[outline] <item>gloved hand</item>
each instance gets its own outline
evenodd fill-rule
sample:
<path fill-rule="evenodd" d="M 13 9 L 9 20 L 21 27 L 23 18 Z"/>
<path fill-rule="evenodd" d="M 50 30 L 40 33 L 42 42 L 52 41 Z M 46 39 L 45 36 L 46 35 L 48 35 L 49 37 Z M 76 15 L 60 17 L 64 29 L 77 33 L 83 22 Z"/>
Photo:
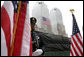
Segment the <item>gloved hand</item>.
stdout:
<path fill-rule="evenodd" d="M 32 55 L 34 56 L 38 56 L 42 54 L 43 52 L 43 50 L 42 49 L 38 49 L 34 52 L 33 53 Z"/>

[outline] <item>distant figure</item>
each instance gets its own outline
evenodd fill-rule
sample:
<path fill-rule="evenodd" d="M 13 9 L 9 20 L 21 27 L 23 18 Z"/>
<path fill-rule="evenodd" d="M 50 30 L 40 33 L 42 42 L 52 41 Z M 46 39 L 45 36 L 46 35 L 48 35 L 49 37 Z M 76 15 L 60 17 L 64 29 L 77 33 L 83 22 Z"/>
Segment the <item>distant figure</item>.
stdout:
<path fill-rule="evenodd" d="M 44 44 L 41 38 L 40 39 L 40 35 L 35 32 L 35 26 L 37 21 L 36 18 L 32 17 L 30 19 L 31 26 L 31 30 L 32 42 L 33 54 L 33 56 L 38 56 L 44 54 L 45 48 Z"/>

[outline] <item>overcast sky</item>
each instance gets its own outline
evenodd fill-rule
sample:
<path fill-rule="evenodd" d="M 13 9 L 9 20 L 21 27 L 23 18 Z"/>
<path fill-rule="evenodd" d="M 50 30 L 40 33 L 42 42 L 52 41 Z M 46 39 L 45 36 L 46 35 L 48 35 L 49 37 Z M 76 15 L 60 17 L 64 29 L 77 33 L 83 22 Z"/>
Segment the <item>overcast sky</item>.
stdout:
<path fill-rule="evenodd" d="M 74 15 L 75 13 L 76 20 L 78 24 L 80 31 L 83 37 L 83 1 L 44 1 L 44 2 L 47 6 L 49 10 L 49 13 L 51 9 L 56 8 L 60 9 L 60 10 L 62 14 L 63 20 L 64 25 L 65 25 L 66 32 L 70 38 L 71 34 L 72 36 L 72 16 L 70 11 L 68 11 L 72 8 L 75 10 Z M 35 4 L 37 1 L 29 1 L 29 5 L 30 17 L 32 16 L 31 13 L 32 13 L 32 9 Z M 1 7 L 3 3 L 3 2 L 2 0 L 1 3 Z"/>

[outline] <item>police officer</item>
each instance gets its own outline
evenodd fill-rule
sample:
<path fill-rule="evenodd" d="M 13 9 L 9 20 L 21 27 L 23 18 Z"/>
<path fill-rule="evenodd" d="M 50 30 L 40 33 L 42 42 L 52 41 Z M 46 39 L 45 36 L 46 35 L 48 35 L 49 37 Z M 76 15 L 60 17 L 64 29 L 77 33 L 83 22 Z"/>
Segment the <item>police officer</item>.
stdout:
<path fill-rule="evenodd" d="M 31 26 L 31 30 L 32 42 L 33 52 L 33 56 L 38 56 L 42 54 L 44 54 L 45 49 L 45 45 L 44 45 L 43 41 L 38 33 L 36 33 L 35 28 L 36 22 L 37 22 L 36 18 L 32 17 L 30 19 Z"/>

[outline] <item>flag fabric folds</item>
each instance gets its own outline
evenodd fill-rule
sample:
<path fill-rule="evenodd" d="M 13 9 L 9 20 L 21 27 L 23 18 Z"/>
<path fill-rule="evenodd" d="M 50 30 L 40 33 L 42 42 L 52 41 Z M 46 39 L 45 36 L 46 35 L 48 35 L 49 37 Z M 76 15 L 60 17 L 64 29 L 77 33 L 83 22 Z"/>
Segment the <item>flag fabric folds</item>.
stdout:
<path fill-rule="evenodd" d="M 28 9 L 29 9 L 28 5 L 29 7 L 28 2 L 22 2 L 21 4 L 21 8 L 20 8 L 18 21 L 16 33 L 15 40 L 14 51 L 13 55 L 16 56 L 14 55 L 18 56 L 22 55 L 23 56 L 30 56 L 28 55 L 32 56 L 30 54 L 33 52 L 29 51 L 33 48 L 30 49 L 31 45 L 31 40 L 30 29 L 30 25 L 29 14 L 27 13 L 29 13 Z"/>
<path fill-rule="evenodd" d="M 83 56 L 83 39 L 80 32 L 75 18 L 74 14 L 72 14 L 73 20 L 73 28 L 71 41 L 71 49 L 70 56 Z"/>
<path fill-rule="evenodd" d="M 14 12 L 13 9 L 14 11 L 13 4 L 10 2 L 12 1 L 5 1 L 1 9 L 1 27 L 4 33 L 5 41 L 6 41 L 7 51 L 7 55 L 10 55 L 10 47 L 12 35 L 13 33 L 12 34 L 13 30 L 13 16 Z M 6 48 L 2 46 L 3 45 L 5 44 L 3 43 L 2 42 L 4 41 L 1 41 L 1 47 L 2 48 Z M 4 53 L 6 52 L 2 50 L 4 49 L 1 49 L 1 54 L 1 56 L 3 51 Z M 1 35 L 1 39 L 3 38 Z"/>
<path fill-rule="evenodd" d="M 15 35 L 14 46 L 12 56 L 32 56 L 32 48 L 31 37 L 30 26 L 29 11 L 29 2 L 27 1 L 21 1 L 21 5 L 19 13 L 18 18 L 17 26 Z M 1 32 L 2 30 L 1 35 L 1 41 L 2 39 L 1 44 L 1 55 L 4 56 L 10 56 L 11 46 L 12 46 L 11 43 L 12 45 L 13 36 L 13 32 L 15 25 L 17 15 L 18 5 L 17 1 L 5 1 L 4 4 L 1 9 Z M 4 47 L 5 49 L 6 50 L 3 49 Z M 4 40 L 4 44 L 3 42 Z M 6 46 L 3 46 L 4 45 Z"/>

